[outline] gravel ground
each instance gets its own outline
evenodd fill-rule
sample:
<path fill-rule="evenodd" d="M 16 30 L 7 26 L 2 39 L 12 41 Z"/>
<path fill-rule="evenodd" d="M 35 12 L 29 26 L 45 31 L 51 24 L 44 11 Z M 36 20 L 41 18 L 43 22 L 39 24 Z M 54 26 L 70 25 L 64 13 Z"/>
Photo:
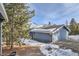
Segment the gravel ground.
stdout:
<path fill-rule="evenodd" d="M 3 54 L 4 56 L 8 56 L 12 51 L 16 51 L 17 56 L 43 56 L 43 55 L 39 49 L 39 47 L 35 46 L 36 47 L 32 46 L 25 46 L 23 47 L 15 47 L 12 49 L 7 48 L 9 47 L 3 47 Z"/>

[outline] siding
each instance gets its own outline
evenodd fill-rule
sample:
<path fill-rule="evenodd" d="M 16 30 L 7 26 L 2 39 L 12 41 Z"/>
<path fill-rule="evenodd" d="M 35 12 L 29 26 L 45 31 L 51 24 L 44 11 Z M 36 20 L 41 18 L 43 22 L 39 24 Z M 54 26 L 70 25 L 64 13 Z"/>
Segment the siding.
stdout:
<path fill-rule="evenodd" d="M 67 29 L 63 27 L 61 28 L 57 31 L 51 34 L 47 33 L 37 32 L 31 32 L 31 35 L 32 39 L 43 42 L 55 42 L 59 40 L 64 40 L 68 39 L 68 35 L 69 33 Z"/>
<path fill-rule="evenodd" d="M 34 37 L 31 37 L 35 40 L 42 42 L 47 42 L 45 43 L 50 42 L 52 42 L 52 35 L 50 35 L 45 33 L 41 33 L 35 32 L 35 34 L 34 32 L 32 36 Z"/>
<path fill-rule="evenodd" d="M 58 41 L 58 32 L 57 32 L 53 34 L 52 35 L 52 42 L 54 42 Z"/>
<path fill-rule="evenodd" d="M 1 44 L 1 40 L 2 42 L 1 35 L 1 22 L 0 25 L 0 46 Z"/>
<path fill-rule="evenodd" d="M 59 36 L 59 40 L 63 40 L 68 39 L 68 31 L 66 29 L 62 28 L 61 30 L 60 28 L 59 34 L 58 38 Z"/>

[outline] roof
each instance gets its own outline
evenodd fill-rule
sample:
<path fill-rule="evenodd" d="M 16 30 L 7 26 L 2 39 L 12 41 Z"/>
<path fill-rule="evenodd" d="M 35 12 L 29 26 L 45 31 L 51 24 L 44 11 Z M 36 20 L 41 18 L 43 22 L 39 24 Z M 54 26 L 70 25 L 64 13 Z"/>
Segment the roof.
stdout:
<path fill-rule="evenodd" d="M 48 28 L 42 29 L 44 28 L 38 29 L 33 29 L 29 32 L 37 32 L 48 33 L 54 33 L 58 31 L 63 27 L 64 28 L 68 31 L 70 31 L 70 29 L 69 28 L 65 26 L 61 26 L 61 27 L 56 28 L 58 27 L 52 28 L 50 28 L 46 29 Z"/>
<path fill-rule="evenodd" d="M 55 25 L 47 25 L 40 28 L 43 29 L 49 29 L 54 28 L 58 29 L 62 27 L 63 27 L 68 31 L 70 31 L 69 27 L 63 24 L 64 25 L 57 25 L 53 24 Z"/>
<path fill-rule="evenodd" d="M 32 29 L 31 32 L 38 32 L 47 33 L 51 33 L 57 28 L 52 28 L 54 29 Z"/>
<path fill-rule="evenodd" d="M 0 3 L 0 14 L 1 12 L 0 16 L 5 19 L 8 20 L 8 17 L 5 10 L 3 3 Z"/>
<path fill-rule="evenodd" d="M 53 24 L 55 25 L 45 25 L 42 27 L 40 28 L 45 29 L 56 28 L 58 28 L 64 25 L 57 25 Z"/>
<path fill-rule="evenodd" d="M 4 18 L 0 12 L 0 21 L 1 23 L 4 19 Z"/>
<path fill-rule="evenodd" d="M 0 18 L 3 19 L 4 19 L 4 18 L 0 12 Z"/>

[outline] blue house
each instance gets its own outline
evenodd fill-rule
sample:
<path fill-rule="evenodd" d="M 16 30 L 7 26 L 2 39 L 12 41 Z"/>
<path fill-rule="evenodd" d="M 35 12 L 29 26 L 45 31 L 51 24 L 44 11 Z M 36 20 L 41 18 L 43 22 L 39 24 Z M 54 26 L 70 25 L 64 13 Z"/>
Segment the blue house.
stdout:
<path fill-rule="evenodd" d="M 30 31 L 30 35 L 32 39 L 42 42 L 46 42 L 46 43 L 50 42 L 54 42 L 62 40 L 63 42 L 63 40 L 67 40 L 68 39 L 68 35 L 70 31 L 70 30 L 67 26 L 61 25 L 63 26 L 55 26 L 55 27 L 53 26 L 49 26 L 37 29 L 33 29 Z"/>

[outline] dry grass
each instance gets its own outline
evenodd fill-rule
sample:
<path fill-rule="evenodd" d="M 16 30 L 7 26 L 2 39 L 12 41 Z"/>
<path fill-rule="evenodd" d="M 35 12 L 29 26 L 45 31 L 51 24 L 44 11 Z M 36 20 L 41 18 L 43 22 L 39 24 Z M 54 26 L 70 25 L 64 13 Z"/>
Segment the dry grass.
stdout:
<path fill-rule="evenodd" d="M 8 55 L 13 51 L 16 51 L 18 56 L 43 56 L 43 55 L 40 50 L 39 47 L 40 46 L 34 46 L 22 45 L 21 47 L 16 45 L 15 44 L 13 49 L 11 49 L 8 47 L 4 45 L 3 48 L 3 55 L 7 56 Z M 79 42 L 76 42 L 67 40 L 65 41 L 59 41 L 53 44 L 56 44 L 60 46 L 62 48 L 71 49 L 75 52 L 79 53 Z"/>
<path fill-rule="evenodd" d="M 76 42 L 67 40 L 65 41 L 59 41 L 54 44 L 56 44 L 60 46 L 62 48 L 72 49 L 73 51 L 79 53 L 79 42 Z"/>
<path fill-rule="evenodd" d="M 9 55 L 12 51 L 16 51 L 18 56 L 43 56 L 43 55 L 39 49 L 39 47 L 35 46 L 24 46 L 24 45 L 20 47 L 19 46 L 15 46 L 13 47 L 15 48 L 11 49 L 6 46 L 3 47 L 3 55 L 5 56 Z"/>

